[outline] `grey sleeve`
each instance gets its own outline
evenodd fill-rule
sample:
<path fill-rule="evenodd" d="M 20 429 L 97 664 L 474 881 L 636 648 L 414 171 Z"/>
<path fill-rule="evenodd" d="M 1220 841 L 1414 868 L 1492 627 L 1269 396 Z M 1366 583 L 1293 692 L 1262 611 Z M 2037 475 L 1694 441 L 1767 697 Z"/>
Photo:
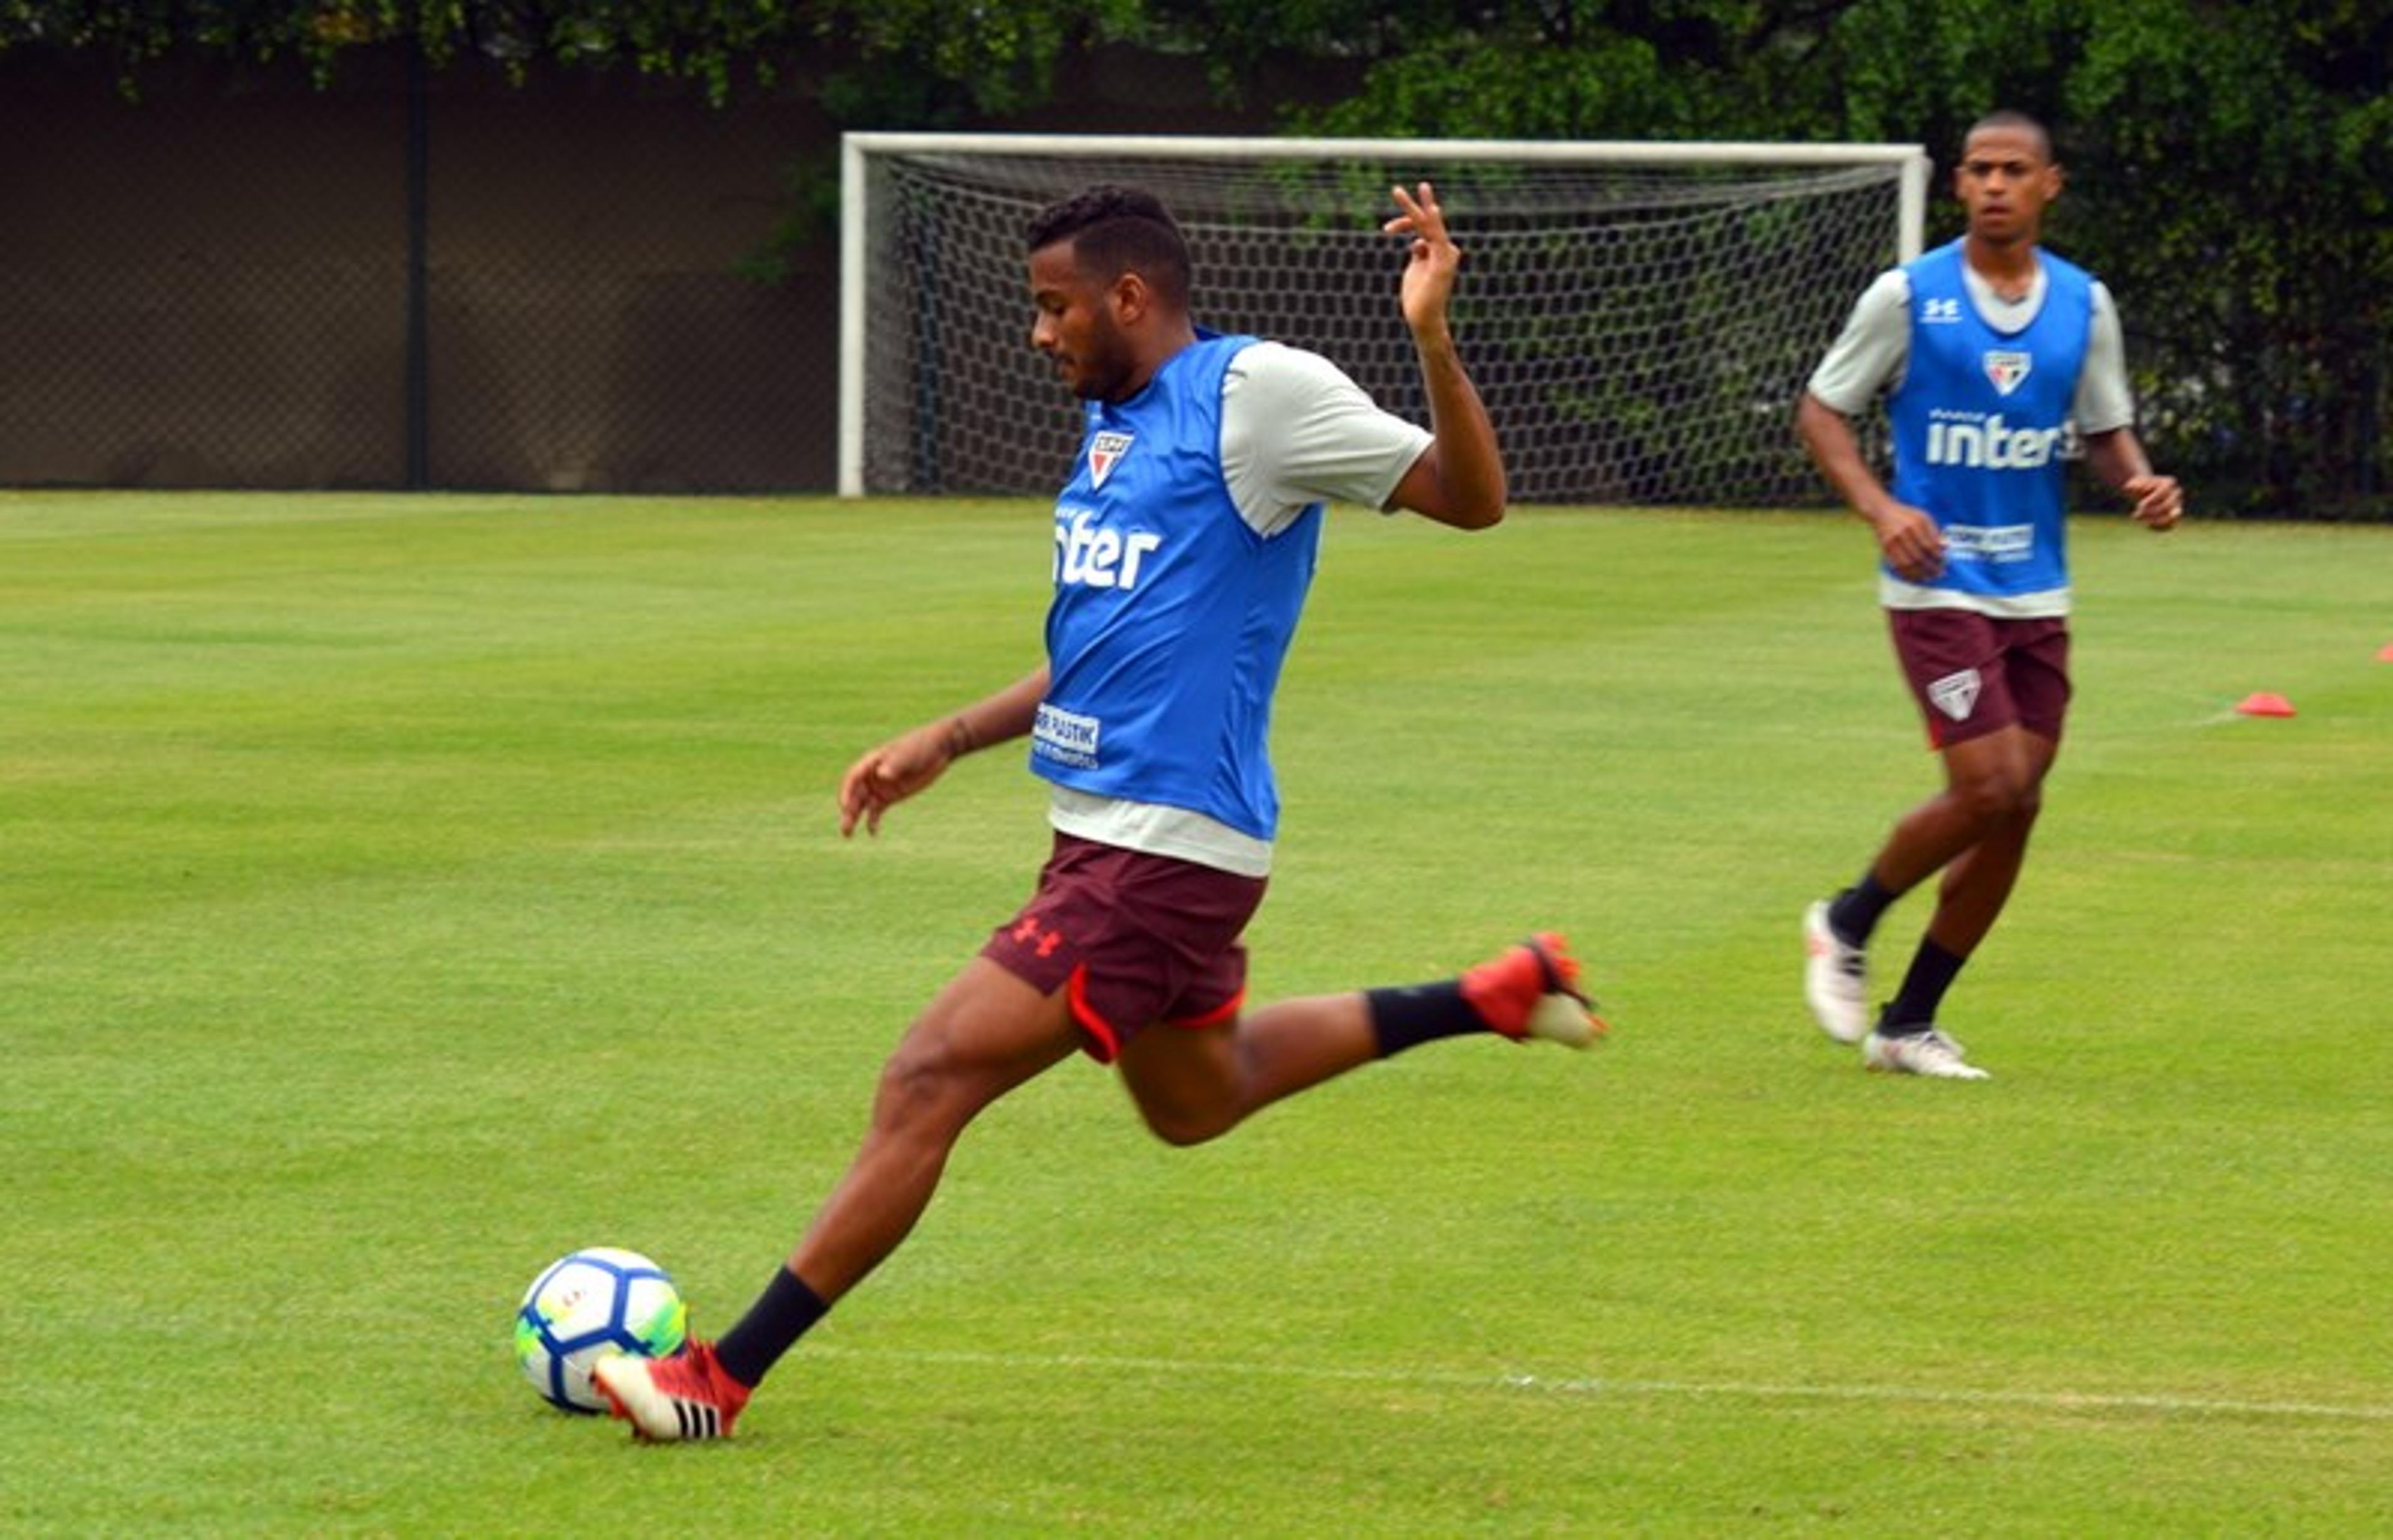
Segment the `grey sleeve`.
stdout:
<path fill-rule="evenodd" d="M 2109 289 L 2098 281 L 2094 283 L 2088 339 L 2072 412 L 2080 433 L 2100 433 L 2134 425 L 2135 407 L 2125 371 L 2123 328 Z"/>
<path fill-rule="evenodd" d="M 1266 341 L 1238 353 L 1224 377 L 1221 450 L 1223 474 L 1234 501 L 1249 526 L 1267 535 L 1275 533 L 1312 502 L 1335 501 L 1384 509 L 1406 473 L 1433 441 L 1429 430 L 1382 411 L 1338 367 L 1320 355 Z"/>
<path fill-rule="evenodd" d="M 1811 375 L 1808 392 L 1840 412 L 1855 416 L 1867 409 L 1881 391 L 1899 384 L 1907 362 L 1910 330 L 1910 292 L 1907 276 L 1899 268 L 1883 272 L 1857 299 L 1844 329 Z"/>

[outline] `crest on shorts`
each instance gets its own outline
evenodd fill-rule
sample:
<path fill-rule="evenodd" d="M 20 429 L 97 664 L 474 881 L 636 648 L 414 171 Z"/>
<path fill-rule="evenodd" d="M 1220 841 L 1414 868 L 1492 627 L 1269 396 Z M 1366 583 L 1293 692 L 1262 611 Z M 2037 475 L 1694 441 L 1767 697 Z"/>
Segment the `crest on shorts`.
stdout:
<path fill-rule="evenodd" d="M 1979 671 L 1970 669 L 1945 676 L 1929 684 L 1926 693 L 1930 703 L 1953 721 L 1961 722 L 1968 718 L 1981 693 L 1981 682 Z"/>
<path fill-rule="evenodd" d="M 2030 352 L 2016 350 L 1987 350 L 1983 356 L 1983 368 L 1987 377 L 2001 396 L 2007 397 L 2030 375 L 2033 358 Z"/>
<path fill-rule="evenodd" d="M 1091 443 L 1088 457 L 1092 487 L 1102 487 L 1113 468 L 1132 445 L 1134 434 L 1106 429 L 1096 434 Z"/>

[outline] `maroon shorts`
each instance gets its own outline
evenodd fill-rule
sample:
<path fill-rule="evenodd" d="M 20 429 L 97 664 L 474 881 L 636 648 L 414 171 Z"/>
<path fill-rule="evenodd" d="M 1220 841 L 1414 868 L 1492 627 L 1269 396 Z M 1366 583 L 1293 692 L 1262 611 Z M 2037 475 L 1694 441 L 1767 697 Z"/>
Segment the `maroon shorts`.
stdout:
<path fill-rule="evenodd" d="M 2069 634 L 2064 618 L 2001 619 L 1959 609 L 1888 610 L 1894 646 L 1902 670 L 1925 718 L 1930 745 L 1939 750 L 2015 724 L 2058 743 L 2072 691 L 2068 672 Z"/>
<path fill-rule="evenodd" d="M 1236 1018 L 1246 991 L 1247 955 L 1238 939 L 1262 900 L 1267 883 L 1178 859 L 1131 851 L 1058 833 L 1034 895 L 1013 920 L 997 929 L 980 953 L 1045 994 L 1066 988 L 1069 1007 L 1092 1058 L 1109 1064 L 1131 1038 L 1151 1024 L 1199 1028 Z"/>

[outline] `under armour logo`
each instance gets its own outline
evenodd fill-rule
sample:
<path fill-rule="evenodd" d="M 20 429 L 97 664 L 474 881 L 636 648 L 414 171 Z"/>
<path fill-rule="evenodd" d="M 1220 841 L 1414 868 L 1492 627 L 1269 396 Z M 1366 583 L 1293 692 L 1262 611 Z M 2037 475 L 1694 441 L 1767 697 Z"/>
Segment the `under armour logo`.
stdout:
<path fill-rule="evenodd" d="M 1044 929 L 1035 918 L 1024 918 L 1010 933 L 1012 939 L 1022 946 L 1034 947 L 1037 956 L 1042 959 L 1050 957 L 1063 944 L 1064 938 L 1059 932 Z"/>

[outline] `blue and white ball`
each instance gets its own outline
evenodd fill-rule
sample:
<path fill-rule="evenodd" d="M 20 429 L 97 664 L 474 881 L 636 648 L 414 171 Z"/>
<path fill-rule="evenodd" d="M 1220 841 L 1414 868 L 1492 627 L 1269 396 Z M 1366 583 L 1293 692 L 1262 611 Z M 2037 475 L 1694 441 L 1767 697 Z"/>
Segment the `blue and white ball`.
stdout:
<path fill-rule="evenodd" d="M 589 1247 L 573 1252 L 547 1267 L 534 1279 L 516 1314 L 515 1343 L 517 1361 L 534 1388 L 549 1403 L 569 1412 L 594 1413 L 607 1409 L 604 1398 L 591 1383 L 590 1372 L 599 1359 L 621 1352 L 660 1357 L 679 1351 L 687 1338 L 687 1307 L 670 1277 L 648 1257 L 619 1247 Z"/>

